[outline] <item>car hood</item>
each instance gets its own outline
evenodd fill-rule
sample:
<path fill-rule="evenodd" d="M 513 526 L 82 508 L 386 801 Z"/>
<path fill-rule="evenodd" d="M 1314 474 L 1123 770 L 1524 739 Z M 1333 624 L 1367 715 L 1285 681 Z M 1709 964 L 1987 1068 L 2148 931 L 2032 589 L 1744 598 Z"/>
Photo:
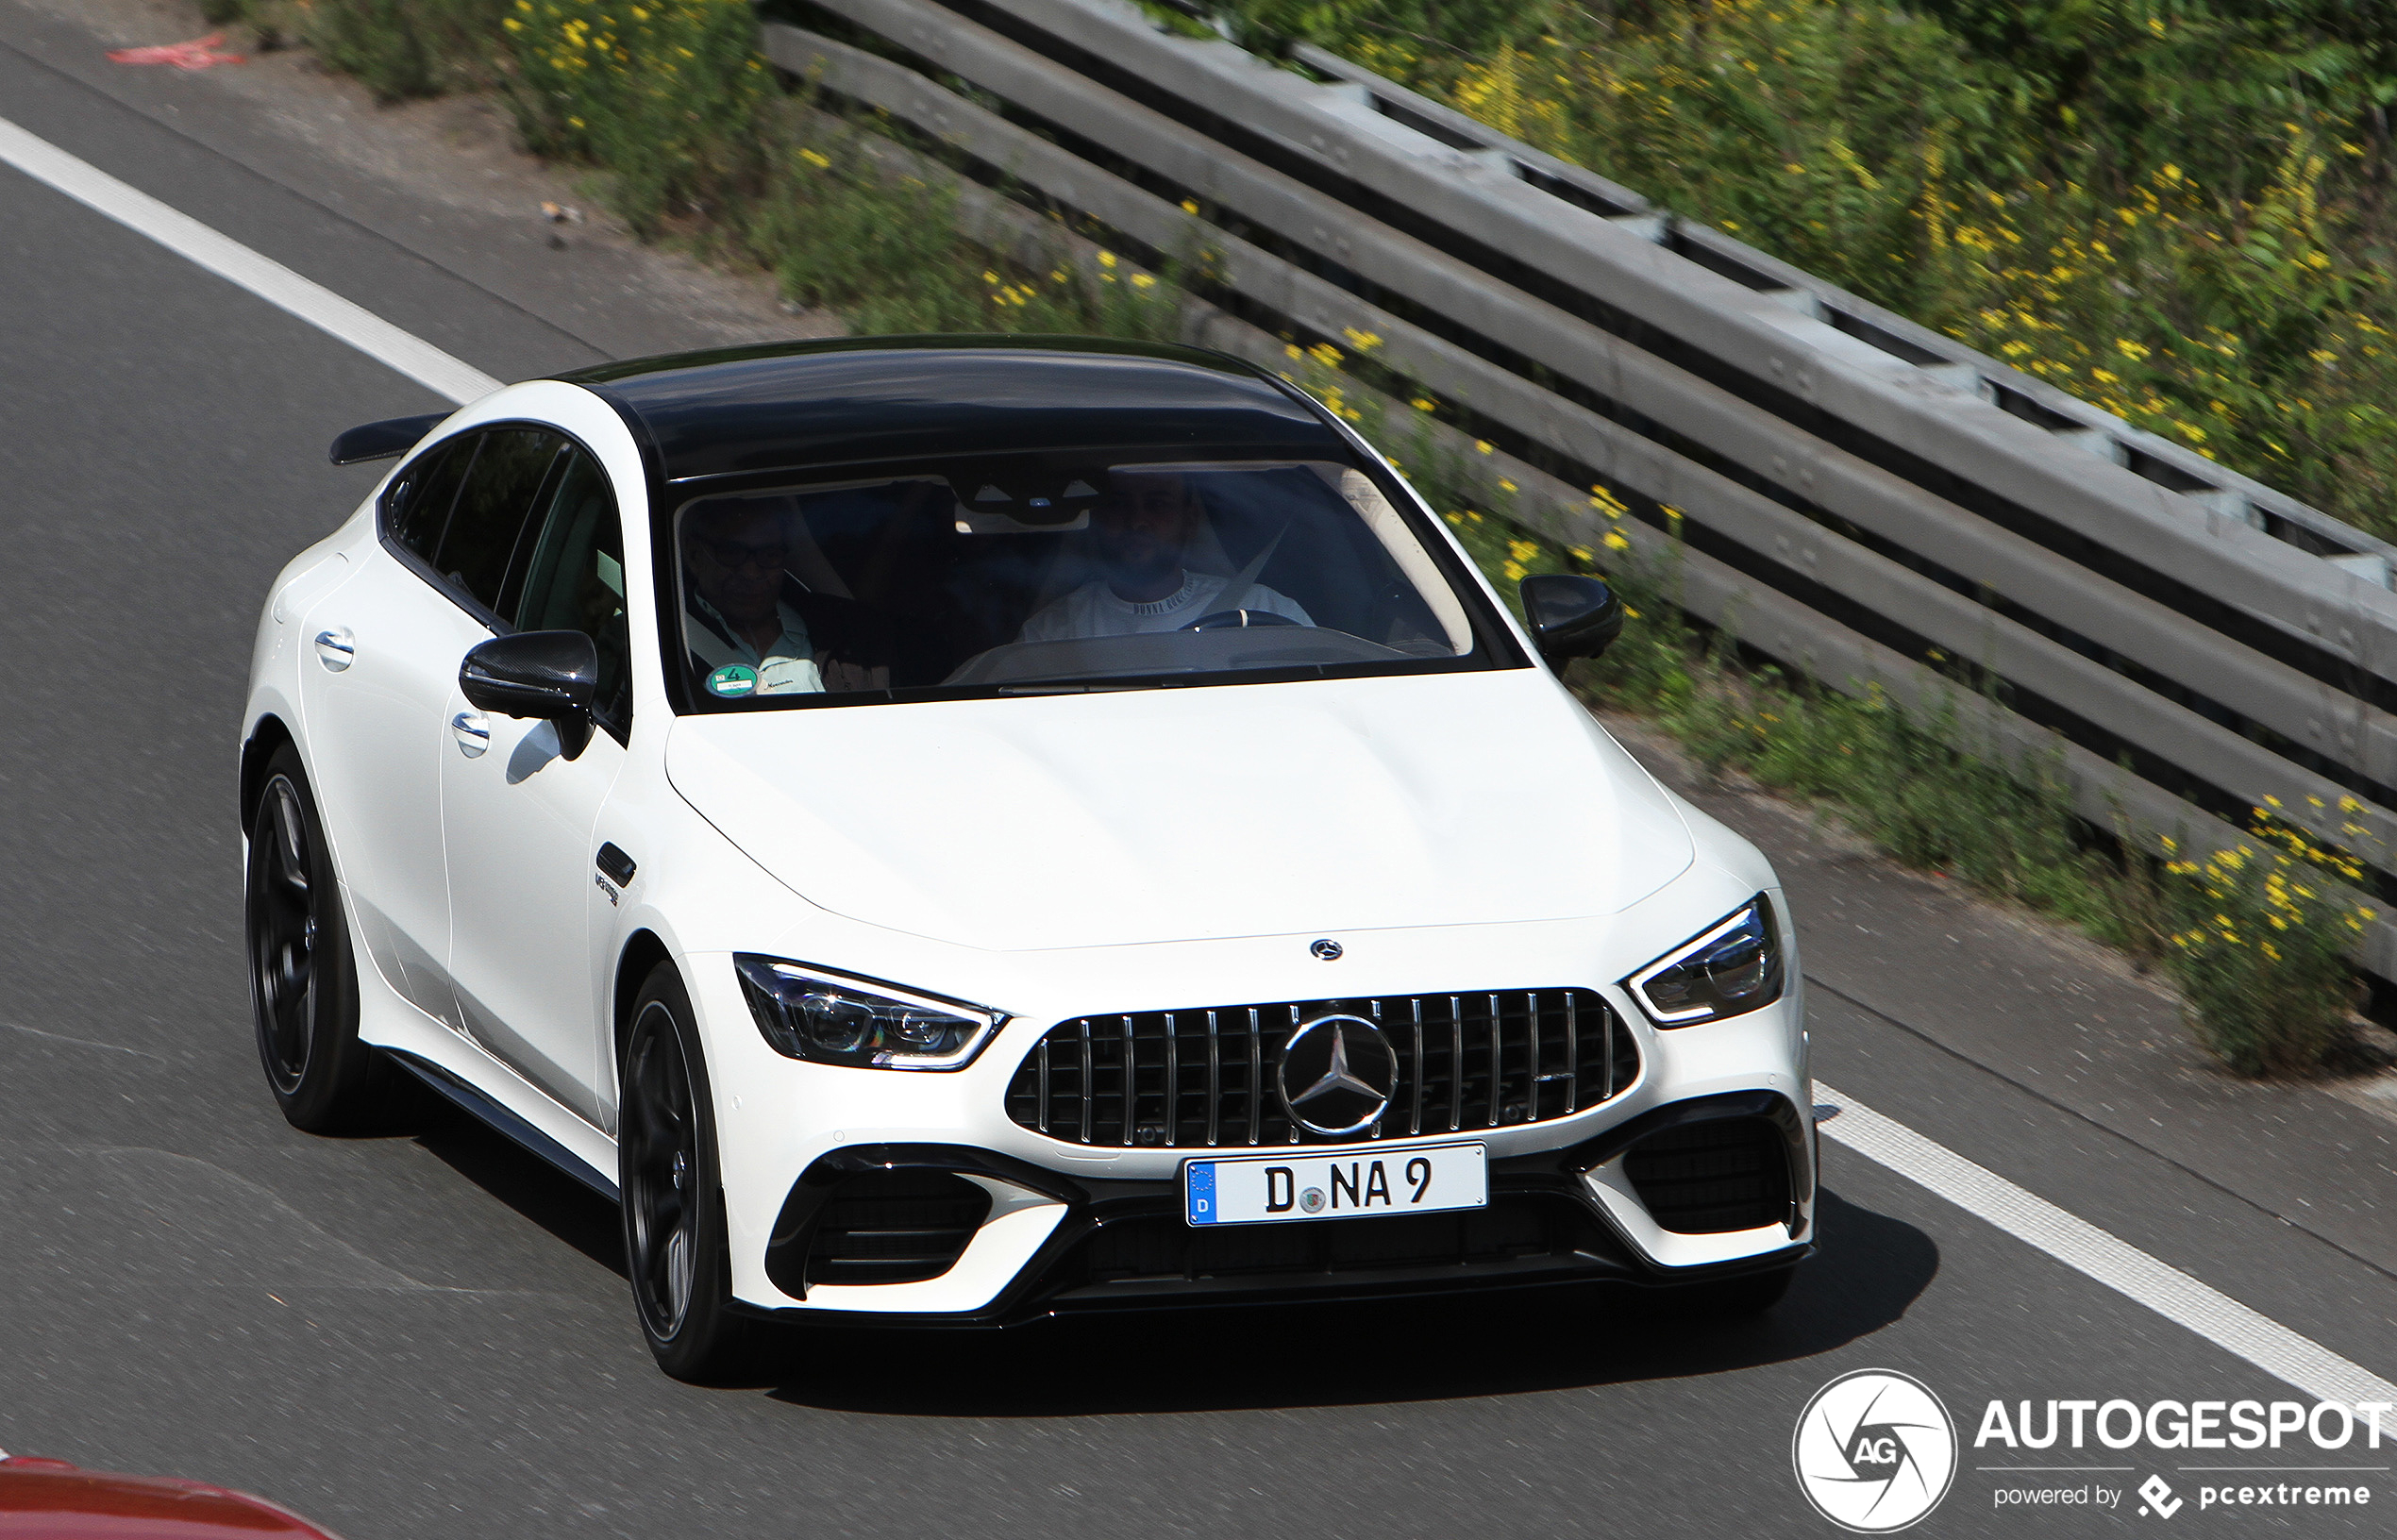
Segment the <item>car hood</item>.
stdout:
<path fill-rule="evenodd" d="M 1693 842 L 1680 815 L 1655 781 L 1541 672 L 1528 670 L 734 713 L 679 718 L 667 745 L 667 774 L 679 794 L 739 847 L 815 906 L 874 925 L 977 948 L 1014 950 L 1566 918 L 1615 912 L 1653 892 L 1690 864 Z"/>

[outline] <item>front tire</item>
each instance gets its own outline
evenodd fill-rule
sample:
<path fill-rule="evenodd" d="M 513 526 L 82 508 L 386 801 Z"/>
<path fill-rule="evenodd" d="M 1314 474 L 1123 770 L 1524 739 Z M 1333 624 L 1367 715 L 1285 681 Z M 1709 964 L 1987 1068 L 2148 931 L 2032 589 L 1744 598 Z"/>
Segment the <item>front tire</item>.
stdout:
<path fill-rule="evenodd" d="M 297 754 L 288 744 L 271 757 L 251 822 L 244 901 L 245 938 L 257 1044 L 271 1088 L 287 1121 L 305 1131 L 328 1135 L 368 1131 L 389 1117 L 392 1102 L 388 1066 L 358 1035 L 359 988 L 350 937 L 328 844 Z"/>
<path fill-rule="evenodd" d="M 756 1364 L 754 1332 L 730 1312 L 729 1245 L 709 1088 L 687 993 L 675 968 L 662 962 L 651 972 L 635 1001 L 622 1062 L 619 1169 L 627 1267 L 643 1332 L 661 1369 L 675 1379 L 700 1384 L 722 1383 Z"/>

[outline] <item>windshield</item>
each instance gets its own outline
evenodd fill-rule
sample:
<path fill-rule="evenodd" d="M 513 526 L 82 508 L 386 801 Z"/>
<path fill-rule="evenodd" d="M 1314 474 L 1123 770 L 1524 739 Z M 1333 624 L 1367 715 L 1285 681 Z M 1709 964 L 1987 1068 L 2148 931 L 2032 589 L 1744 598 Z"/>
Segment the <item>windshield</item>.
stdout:
<path fill-rule="evenodd" d="M 1351 465 L 1315 460 L 1091 459 L 1054 453 L 912 464 L 871 478 L 746 489 L 697 497 L 676 510 L 672 546 L 679 563 L 681 644 L 701 709 L 1081 691 L 1511 665 L 1518 661 L 1479 598 L 1453 580 L 1453 559 L 1396 508 L 1373 477 Z"/>

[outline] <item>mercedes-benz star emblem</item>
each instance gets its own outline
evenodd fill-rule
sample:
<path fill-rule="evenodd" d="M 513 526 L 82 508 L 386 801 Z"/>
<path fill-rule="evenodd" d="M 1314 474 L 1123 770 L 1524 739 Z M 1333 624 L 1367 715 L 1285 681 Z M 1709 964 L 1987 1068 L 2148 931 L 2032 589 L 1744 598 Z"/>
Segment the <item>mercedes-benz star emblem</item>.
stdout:
<path fill-rule="evenodd" d="M 1395 1050 L 1374 1023 L 1354 1015 L 1329 1014 L 1302 1024 L 1285 1044 L 1277 1074 L 1279 1091 L 1288 1113 L 1302 1129 L 1325 1136 L 1343 1136 L 1366 1130 L 1381 1117 L 1396 1093 L 1400 1067 Z"/>
<path fill-rule="evenodd" d="M 1327 962 L 1337 961 L 1343 954 L 1344 949 L 1338 942 L 1327 938 L 1316 940 L 1311 944 L 1310 950 L 1313 955 L 1319 960 Z"/>

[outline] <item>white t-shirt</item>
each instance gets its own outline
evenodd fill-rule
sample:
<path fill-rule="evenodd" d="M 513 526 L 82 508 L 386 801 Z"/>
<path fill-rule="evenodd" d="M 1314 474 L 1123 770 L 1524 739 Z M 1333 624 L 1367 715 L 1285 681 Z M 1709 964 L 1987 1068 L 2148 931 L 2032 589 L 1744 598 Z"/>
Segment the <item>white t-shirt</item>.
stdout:
<path fill-rule="evenodd" d="M 1233 581 L 1229 576 L 1185 571 L 1182 589 L 1164 599 L 1150 602 L 1128 602 L 1115 594 L 1107 579 L 1095 580 L 1057 599 L 1031 616 L 1023 626 L 1019 640 L 1026 642 L 1074 640 L 1176 630 L 1224 607 L 1215 601 Z M 1251 582 L 1241 608 L 1281 614 L 1303 626 L 1315 624 L 1297 602 L 1264 585 Z"/>

